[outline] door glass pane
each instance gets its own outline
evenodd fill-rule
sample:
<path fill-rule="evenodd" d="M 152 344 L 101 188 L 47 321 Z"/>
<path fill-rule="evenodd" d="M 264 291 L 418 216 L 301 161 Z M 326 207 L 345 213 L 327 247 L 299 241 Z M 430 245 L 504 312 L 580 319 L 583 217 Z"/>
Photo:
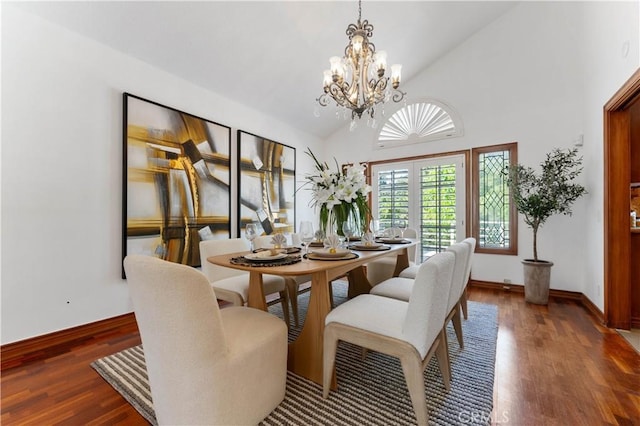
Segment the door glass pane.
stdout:
<path fill-rule="evenodd" d="M 377 175 L 377 212 L 374 207 L 374 217 L 380 220 L 380 229 L 386 229 L 392 227 L 394 222 L 399 218 L 408 219 L 409 205 L 409 170 L 405 168 L 403 169 L 393 169 L 380 171 Z"/>
<path fill-rule="evenodd" d="M 450 245 L 456 242 L 457 234 L 457 223 L 456 164 L 447 164 L 422 167 L 420 171 L 420 192 L 421 196 L 420 211 L 420 234 L 422 243 L 420 249 L 420 257 L 423 261 L 428 257 L 445 249 Z"/>
<path fill-rule="evenodd" d="M 408 228 L 415 229 L 421 242 L 418 248 L 417 261 L 420 262 L 437 252 L 445 250 L 448 246 L 457 241 L 461 241 L 465 236 L 465 190 L 464 155 L 450 156 L 376 165 L 372 169 L 372 213 L 375 219 L 380 220 L 380 229 L 386 229 L 395 225 L 397 219 L 407 220 Z"/>

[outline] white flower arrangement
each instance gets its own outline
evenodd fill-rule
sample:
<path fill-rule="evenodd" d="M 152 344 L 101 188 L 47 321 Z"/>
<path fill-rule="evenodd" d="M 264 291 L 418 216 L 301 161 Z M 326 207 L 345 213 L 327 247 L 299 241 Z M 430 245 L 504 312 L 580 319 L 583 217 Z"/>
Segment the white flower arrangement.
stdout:
<path fill-rule="evenodd" d="M 309 148 L 305 153 L 313 158 L 316 166 L 317 174 L 307 174 L 306 179 L 312 193 L 312 206 L 320 209 L 320 225 L 323 231 L 332 224 L 332 219 L 339 225 L 350 218 L 355 221 L 356 228 L 364 232 L 369 212 L 367 197 L 372 188 L 366 183 L 365 164 L 356 164 L 348 165 L 342 171 L 336 162 L 336 171 L 331 171 L 327 163 L 320 163 Z M 342 234 L 342 231 L 338 225 L 337 233 Z"/>

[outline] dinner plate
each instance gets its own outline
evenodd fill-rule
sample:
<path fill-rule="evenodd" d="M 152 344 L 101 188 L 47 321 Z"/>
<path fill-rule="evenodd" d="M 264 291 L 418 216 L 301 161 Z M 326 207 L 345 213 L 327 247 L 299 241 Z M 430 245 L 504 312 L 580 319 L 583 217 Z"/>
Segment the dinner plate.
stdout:
<path fill-rule="evenodd" d="M 329 249 L 325 249 L 313 250 L 312 252 L 316 257 L 333 258 L 340 258 L 348 256 L 351 252 L 347 249 L 342 248 L 338 249 L 336 249 L 336 250 L 333 254 Z"/>
<path fill-rule="evenodd" d="M 382 238 L 381 241 L 385 243 L 396 244 L 410 242 L 402 238 Z"/>
<path fill-rule="evenodd" d="M 349 252 L 347 255 L 339 257 L 327 257 L 317 256 L 317 254 L 312 252 L 311 251 L 308 255 L 304 255 L 304 257 L 311 260 L 324 261 L 342 261 L 347 260 L 356 259 L 360 256 L 357 253 L 353 252 Z"/>
<path fill-rule="evenodd" d="M 243 257 L 249 261 L 260 262 L 264 262 L 282 259 L 287 257 L 287 253 L 280 253 L 273 255 L 270 254 L 270 251 L 263 251 L 261 252 L 248 254 Z"/>
<path fill-rule="evenodd" d="M 301 251 L 301 248 L 296 246 L 286 246 L 279 249 L 282 250 L 287 254 L 291 254 L 298 253 Z M 268 248 L 260 248 L 253 251 L 255 253 L 267 251 L 268 251 L 272 250 Z"/>
<path fill-rule="evenodd" d="M 384 245 L 381 243 L 372 243 L 368 245 L 360 243 L 356 244 L 353 244 L 350 246 L 357 250 L 377 249 L 378 248 L 382 247 Z"/>

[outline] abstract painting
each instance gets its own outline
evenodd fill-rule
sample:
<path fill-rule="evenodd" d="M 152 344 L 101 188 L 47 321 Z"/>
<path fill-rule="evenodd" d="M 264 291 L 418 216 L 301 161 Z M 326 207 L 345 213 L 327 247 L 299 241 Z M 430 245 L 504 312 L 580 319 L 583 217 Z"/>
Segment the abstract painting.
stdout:
<path fill-rule="evenodd" d="M 194 266 L 200 266 L 199 243 L 202 236 L 217 239 L 230 239 L 230 158 L 231 128 L 130 94 L 123 93 L 123 246 L 123 258 L 128 254 L 142 254 L 154 256 L 173 262 Z"/>
<path fill-rule="evenodd" d="M 295 231 L 295 171 L 296 165 L 295 148 L 249 133 L 238 130 L 238 235 L 242 235 L 245 225 L 252 222 L 258 224 L 258 234 L 289 233 Z"/>

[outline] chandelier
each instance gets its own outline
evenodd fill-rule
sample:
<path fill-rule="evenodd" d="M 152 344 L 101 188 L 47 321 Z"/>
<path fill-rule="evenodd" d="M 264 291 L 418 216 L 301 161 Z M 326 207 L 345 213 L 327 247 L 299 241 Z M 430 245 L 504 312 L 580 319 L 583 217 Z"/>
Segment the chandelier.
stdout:
<path fill-rule="evenodd" d="M 349 43 L 345 49 L 345 54 L 342 58 L 335 56 L 330 58 L 330 69 L 324 71 L 324 93 L 316 100 L 323 107 L 328 105 L 332 98 L 337 105 L 352 110 L 352 121 L 356 117 L 361 118 L 363 113 L 368 113 L 374 119 L 374 106 L 392 99 L 395 103 L 401 101 L 406 94 L 398 89 L 401 78 L 401 65 L 395 64 L 391 66 L 391 86 L 388 78 L 385 74 L 387 70 L 386 59 L 387 55 L 385 51 L 376 52 L 375 45 L 369 41 L 373 34 L 373 25 L 369 24 L 367 20 L 361 21 L 361 0 L 359 0 L 359 7 L 357 24 L 350 24 L 347 28 L 346 33 L 349 38 Z"/>

